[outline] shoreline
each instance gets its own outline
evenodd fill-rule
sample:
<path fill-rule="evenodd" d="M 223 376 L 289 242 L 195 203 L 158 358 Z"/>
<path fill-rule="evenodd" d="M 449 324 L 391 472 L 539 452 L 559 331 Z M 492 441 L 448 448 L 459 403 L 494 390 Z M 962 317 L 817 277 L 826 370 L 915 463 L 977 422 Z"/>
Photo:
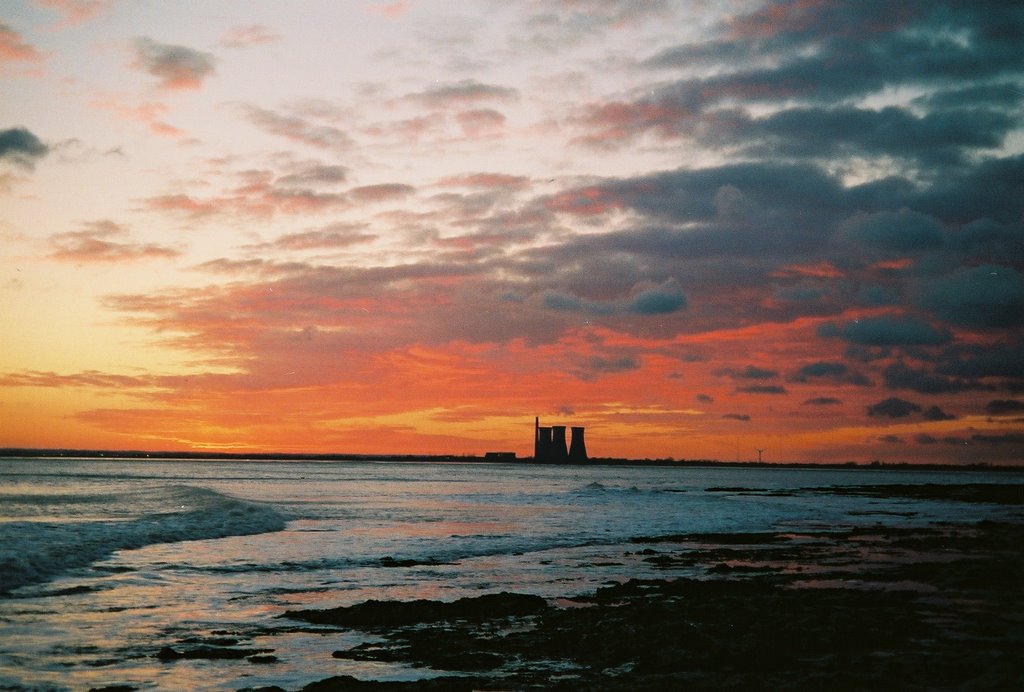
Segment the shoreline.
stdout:
<path fill-rule="evenodd" d="M 559 689 L 620 690 L 645 689 L 933 689 L 937 688 L 1008 689 L 1024 684 L 1024 661 L 1018 654 L 1024 644 L 1023 523 L 980 522 L 911 528 L 864 527 L 799 533 L 719 534 L 637 537 L 634 555 L 665 569 L 684 565 L 704 572 L 695 578 L 634 579 L 601 587 L 596 592 L 550 601 L 524 593 L 489 594 L 455 601 L 368 601 L 345 607 L 288 611 L 277 617 L 294 625 L 294 631 L 321 634 L 362 632 L 368 641 L 334 651 L 331 659 L 407 664 L 423 677 L 407 681 L 360 680 L 344 674 L 309 683 L 301 690 L 494 690 Z"/>
<path fill-rule="evenodd" d="M 880 470 L 967 471 L 1024 473 L 1024 465 L 1012 465 L 983 463 L 963 464 L 949 464 L 898 462 L 793 462 L 724 461 L 712 459 L 642 459 L 593 457 L 584 462 L 558 462 L 534 461 L 532 457 L 494 458 L 478 455 L 414 454 L 373 454 L 245 452 L 204 452 L 170 451 L 12 448 L 0 448 L 0 459 L 82 459 L 118 459 L 160 461 L 181 461 L 336 462 L 466 463 L 473 463 L 514 466 L 625 467 L 653 467 L 694 468 L 709 467 L 766 469 L 777 468 L 859 470 Z"/>

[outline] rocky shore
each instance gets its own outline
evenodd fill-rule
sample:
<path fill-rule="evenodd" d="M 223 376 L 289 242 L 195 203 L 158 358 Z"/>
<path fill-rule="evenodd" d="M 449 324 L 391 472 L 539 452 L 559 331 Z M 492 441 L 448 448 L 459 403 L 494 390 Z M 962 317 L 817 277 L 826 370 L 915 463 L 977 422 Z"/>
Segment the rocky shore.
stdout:
<path fill-rule="evenodd" d="M 348 607 L 289 611 L 282 616 L 300 631 L 366 633 L 367 642 L 333 651 L 336 659 L 403 663 L 423 671 L 423 679 L 403 682 L 358 680 L 348 676 L 330 677 L 308 685 L 303 690 L 506 690 L 769 689 L 773 690 L 870 689 L 1024 689 L 1024 517 L 1021 522 L 945 524 L 911 528 L 872 526 L 795 533 L 699 534 L 637 537 L 622 559 L 637 559 L 667 570 L 683 569 L 696 577 L 635 580 L 608 585 L 590 594 L 551 601 L 529 594 L 491 594 L 454 601 L 365 602 Z M 1024 486 L 894 486 L 805 490 L 884 496 L 930 497 L 1024 505 Z M 254 661 L 270 661 L 265 651 L 244 651 Z M 768 490 L 730 488 L 730 492 L 762 493 Z M 163 651 L 165 657 L 190 655 L 188 651 Z"/>

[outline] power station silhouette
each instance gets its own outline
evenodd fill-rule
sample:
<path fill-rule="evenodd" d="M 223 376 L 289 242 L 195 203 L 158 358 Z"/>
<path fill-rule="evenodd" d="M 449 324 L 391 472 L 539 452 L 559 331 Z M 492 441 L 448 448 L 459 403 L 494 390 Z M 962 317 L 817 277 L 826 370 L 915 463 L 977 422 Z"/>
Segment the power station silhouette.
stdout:
<path fill-rule="evenodd" d="M 585 427 L 571 427 L 571 441 L 567 450 L 566 439 L 566 426 L 540 427 L 539 422 L 539 417 L 535 417 L 534 452 L 534 461 L 550 463 L 577 463 L 586 462 L 588 458 L 585 445 L 584 435 Z"/>

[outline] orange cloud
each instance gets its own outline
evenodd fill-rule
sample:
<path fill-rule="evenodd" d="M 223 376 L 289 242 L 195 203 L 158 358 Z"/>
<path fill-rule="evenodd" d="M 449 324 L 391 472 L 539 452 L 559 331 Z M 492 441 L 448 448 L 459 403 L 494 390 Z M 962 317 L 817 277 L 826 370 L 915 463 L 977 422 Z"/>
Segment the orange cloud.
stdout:
<path fill-rule="evenodd" d="M 98 262 L 131 262 L 149 259 L 164 259 L 176 257 L 181 253 L 173 248 L 157 244 L 132 242 L 126 229 L 108 219 L 87 224 L 85 230 L 62 233 L 51 236 L 50 243 L 54 249 L 49 256 L 57 260 L 81 263 Z"/>

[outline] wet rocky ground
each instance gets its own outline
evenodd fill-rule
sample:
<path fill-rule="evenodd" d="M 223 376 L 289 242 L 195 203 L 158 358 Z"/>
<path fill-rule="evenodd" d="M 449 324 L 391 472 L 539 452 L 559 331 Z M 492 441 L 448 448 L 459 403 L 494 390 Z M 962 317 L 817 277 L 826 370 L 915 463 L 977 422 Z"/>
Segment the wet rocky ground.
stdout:
<path fill-rule="evenodd" d="M 862 527 L 797 533 L 701 534 L 638 537 L 623 559 L 640 559 L 670 571 L 683 567 L 697 577 L 629 581 L 569 599 L 550 601 L 528 594 L 492 594 L 455 601 L 366 602 L 343 608 L 291 611 L 281 616 L 301 630 L 367 633 L 369 641 L 333 652 L 338 659 L 406 663 L 433 677 L 409 682 L 361 681 L 351 677 L 330 677 L 306 686 L 304 690 L 500 690 L 775 689 L 789 690 L 922 689 L 985 690 L 1024 689 L 1024 513 L 1011 522 L 933 525 L 917 528 Z M 830 489 L 879 497 L 931 497 L 1024 506 L 1024 486 L 893 486 Z M 267 661 L 268 652 L 246 650 L 244 655 Z M 168 658 L 190 655 L 184 649 L 161 652 Z M 770 492 L 765 490 L 731 488 L 729 492 Z"/>

